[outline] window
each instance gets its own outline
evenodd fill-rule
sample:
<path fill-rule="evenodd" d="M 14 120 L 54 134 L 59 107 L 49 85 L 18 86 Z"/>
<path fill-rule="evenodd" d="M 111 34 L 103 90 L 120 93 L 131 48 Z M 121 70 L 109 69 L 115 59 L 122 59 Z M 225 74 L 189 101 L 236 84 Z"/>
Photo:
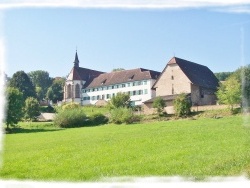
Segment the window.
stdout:
<path fill-rule="evenodd" d="M 67 87 L 67 98 L 71 98 L 71 92 L 72 94 L 71 85 L 70 83 Z"/>
<path fill-rule="evenodd" d="M 136 86 L 136 82 L 133 82 L 133 86 Z"/>
<path fill-rule="evenodd" d="M 148 89 L 144 89 L 144 94 L 148 94 Z"/>
<path fill-rule="evenodd" d="M 127 87 L 130 87 L 130 83 L 127 83 Z"/>
<path fill-rule="evenodd" d="M 114 86 L 112 86 L 112 89 L 114 89 Z"/>
<path fill-rule="evenodd" d="M 99 94 L 98 96 L 97 94 L 97 100 L 101 99 L 100 98 Z"/>
<path fill-rule="evenodd" d="M 92 96 L 91 99 L 94 100 L 96 99 L 95 96 Z"/>
<path fill-rule="evenodd" d="M 126 87 L 125 86 L 125 84 L 122 84 L 122 88 Z"/>
<path fill-rule="evenodd" d="M 108 100 L 110 98 L 110 94 L 107 94 L 106 97 Z"/>
<path fill-rule="evenodd" d="M 147 81 L 144 81 L 144 85 L 147 85 Z"/>
<path fill-rule="evenodd" d="M 139 81 L 138 80 L 137 85 L 142 85 L 141 81 Z"/>
<path fill-rule="evenodd" d="M 136 91 L 133 91 L 133 95 L 136 95 L 137 94 Z"/>
<path fill-rule="evenodd" d="M 172 83 L 172 96 L 174 93 L 174 85 Z"/>
<path fill-rule="evenodd" d="M 139 90 L 138 93 L 138 95 L 142 95 L 143 94 L 143 90 Z"/>
<path fill-rule="evenodd" d="M 101 98 L 103 101 L 105 99 L 105 95 L 103 94 Z"/>
<path fill-rule="evenodd" d="M 80 88 L 79 84 L 76 84 L 75 89 L 75 98 L 80 98 Z"/>
<path fill-rule="evenodd" d="M 172 74 L 171 79 L 174 80 L 174 76 Z"/>

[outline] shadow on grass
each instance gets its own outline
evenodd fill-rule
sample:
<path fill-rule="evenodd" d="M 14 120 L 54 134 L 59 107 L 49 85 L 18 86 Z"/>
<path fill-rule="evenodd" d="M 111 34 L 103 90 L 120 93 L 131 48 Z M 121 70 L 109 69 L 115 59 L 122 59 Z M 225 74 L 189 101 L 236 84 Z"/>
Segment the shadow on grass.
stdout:
<path fill-rule="evenodd" d="M 26 133 L 34 133 L 47 132 L 51 132 L 63 130 L 64 129 L 41 129 L 43 128 L 32 129 L 18 128 L 17 127 L 13 128 L 5 129 L 5 134 L 11 134 Z"/>

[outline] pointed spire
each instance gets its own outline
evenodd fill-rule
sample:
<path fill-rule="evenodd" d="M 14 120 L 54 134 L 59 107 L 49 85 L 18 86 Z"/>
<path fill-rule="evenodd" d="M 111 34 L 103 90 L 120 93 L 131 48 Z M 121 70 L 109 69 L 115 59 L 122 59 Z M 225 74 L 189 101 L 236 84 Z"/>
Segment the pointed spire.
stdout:
<path fill-rule="evenodd" d="M 76 49 L 75 59 L 74 63 L 74 67 L 79 67 L 79 61 L 77 51 Z"/>

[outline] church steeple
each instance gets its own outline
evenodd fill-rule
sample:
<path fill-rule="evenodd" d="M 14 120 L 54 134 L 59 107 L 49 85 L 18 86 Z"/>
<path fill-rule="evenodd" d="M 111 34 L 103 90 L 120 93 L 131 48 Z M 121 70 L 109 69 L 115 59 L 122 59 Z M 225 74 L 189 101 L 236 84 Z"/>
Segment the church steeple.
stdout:
<path fill-rule="evenodd" d="M 74 63 L 74 67 L 79 67 L 79 61 L 77 51 L 76 49 L 75 59 L 73 63 Z"/>

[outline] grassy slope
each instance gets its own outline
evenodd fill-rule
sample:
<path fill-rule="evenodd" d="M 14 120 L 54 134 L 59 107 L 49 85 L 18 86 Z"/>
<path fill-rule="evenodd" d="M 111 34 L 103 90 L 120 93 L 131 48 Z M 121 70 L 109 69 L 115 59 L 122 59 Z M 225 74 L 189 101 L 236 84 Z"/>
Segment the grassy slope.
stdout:
<path fill-rule="evenodd" d="M 217 119 L 183 120 L 159 122 L 145 124 L 125 125 L 108 125 L 97 127 L 91 127 L 42 132 L 10 134 L 5 136 L 3 160 L 4 164 L 0 172 L 0 178 L 30 179 L 43 180 L 86 181 L 99 180 L 104 177 L 125 176 L 167 176 L 176 175 L 197 177 L 206 176 L 227 176 L 240 175 L 246 171 L 250 174 L 250 154 L 249 150 L 250 146 L 249 128 L 242 125 L 242 118 L 240 116 Z"/>

